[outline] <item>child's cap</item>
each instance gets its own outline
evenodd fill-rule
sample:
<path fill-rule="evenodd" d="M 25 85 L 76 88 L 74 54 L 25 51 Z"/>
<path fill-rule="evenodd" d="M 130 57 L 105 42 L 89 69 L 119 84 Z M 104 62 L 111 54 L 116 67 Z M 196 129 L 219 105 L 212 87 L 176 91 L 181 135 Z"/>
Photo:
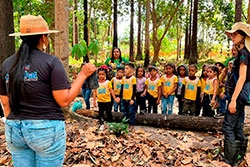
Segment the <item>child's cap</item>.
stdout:
<path fill-rule="evenodd" d="M 117 69 L 117 71 L 121 70 L 124 71 L 124 65 L 118 65 L 116 69 Z"/>
<path fill-rule="evenodd" d="M 157 67 L 153 66 L 152 65 L 149 69 L 150 72 L 152 69 L 156 69 L 154 70 L 158 71 Z"/>
<path fill-rule="evenodd" d="M 102 65 L 98 68 L 100 69 L 104 69 L 108 70 L 108 67 L 106 65 Z"/>

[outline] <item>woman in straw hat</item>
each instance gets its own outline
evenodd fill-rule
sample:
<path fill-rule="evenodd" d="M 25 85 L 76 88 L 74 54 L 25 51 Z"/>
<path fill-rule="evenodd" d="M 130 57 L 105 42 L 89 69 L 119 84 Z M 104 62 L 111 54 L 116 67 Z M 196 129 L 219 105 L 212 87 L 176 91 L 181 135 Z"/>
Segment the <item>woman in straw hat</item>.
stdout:
<path fill-rule="evenodd" d="M 46 21 L 40 16 L 27 15 L 20 18 L 20 33 L 9 34 L 12 36 L 20 36 L 23 41 L 17 53 L 5 60 L 1 67 L 0 91 L 0 95 L 4 108 L 4 113 L 7 119 L 5 129 L 6 140 L 12 156 L 13 162 L 15 167 L 24 166 L 24 167 L 43 166 L 62 166 L 63 164 L 66 145 L 66 139 L 64 117 L 61 107 L 65 107 L 69 105 L 73 99 L 77 96 L 85 79 L 89 76 L 96 70 L 95 66 L 89 63 L 82 67 L 81 71 L 73 84 L 69 83 L 63 66 L 61 62 L 57 57 L 49 55 L 44 52 L 49 43 L 48 35 L 59 31 L 49 30 Z"/>
<path fill-rule="evenodd" d="M 232 30 L 226 31 L 226 33 L 232 40 L 238 52 L 238 54 L 235 59 L 233 69 L 228 79 L 228 86 L 229 96 L 231 97 L 231 101 L 228 106 L 228 109 L 224 118 L 223 129 L 224 135 L 225 137 L 224 142 L 224 146 L 225 162 L 229 165 L 234 166 L 238 160 L 239 154 L 241 158 L 241 161 L 244 157 L 246 152 L 248 140 L 243 134 L 242 121 L 244 117 L 244 111 L 245 105 L 237 98 L 242 90 L 245 83 L 250 81 L 250 25 L 245 23 L 239 22 L 233 25 Z"/>

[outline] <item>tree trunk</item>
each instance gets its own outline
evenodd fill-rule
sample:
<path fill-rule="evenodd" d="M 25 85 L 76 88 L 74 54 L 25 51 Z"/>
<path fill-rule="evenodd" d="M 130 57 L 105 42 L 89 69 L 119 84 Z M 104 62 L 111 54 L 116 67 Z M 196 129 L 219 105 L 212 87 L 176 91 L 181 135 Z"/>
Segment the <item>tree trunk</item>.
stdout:
<path fill-rule="evenodd" d="M 190 51 L 189 50 L 189 27 L 188 16 L 189 16 L 187 11 L 186 17 L 186 22 L 185 37 L 185 47 L 184 56 L 184 60 L 187 60 L 189 56 Z M 188 0 L 188 5 L 187 10 L 188 12 L 189 10 L 189 5 L 190 7 L 189 2 L 191 0 Z"/>
<path fill-rule="evenodd" d="M 247 23 L 250 24 L 250 0 L 249 0 L 248 5 L 248 12 Z"/>
<path fill-rule="evenodd" d="M 141 45 L 141 0 L 139 0 L 138 3 L 138 34 L 137 49 L 137 55 L 136 59 L 138 60 L 142 60 L 142 56 Z"/>
<path fill-rule="evenodd" d="M 97 39 L 97 32 L 96 19 L 96 14 L 95 7 L 93 12 L 94 22 L 94 39 Z"/>
<path fill-rule="evenodd" d="M 165 128 L 186 129 L 191 130 L 191 129 L 196 130 L 206 130 L 204 131 L 211 130 L 221 130 L 222 128 L 223 119 L 216 119 L 209 117 L 190 116 L 176 115 L 155 114 L 136 114 L 136 124 L 138 125 L 142 125 L 158 127 Z M 95 111 L 91 110 L 87 110 L 79 109 L 81 110 L 77 110 L 77 113 L 83 116 L 97 119 L 99 115 L 99 113 Z M 114 122 L 119 122 L 122 120 L 123 114 L 124 113 L 118 112 L 112 112 Z"/>
<path fill-rule="evenodd" d="M 69 74 L 69 32 L 69 26 L 68 28 L 69 22 L 69 13 L 68 0 L 55 0 L 55 28 L 61 32 L 57 34 L 55 40 L 55 56 L 59 58 L 60 58 L 64 65 L 67 75 Z"/>
<path fill-rule="evenodd" d="M 117 0 L 114 0 L 114 11 L 113 18 L 114 16 L 113 20 L 114 19 L 113 23 L 114 27 L 113 40 L 113 48 L 116 47 L 118 47 L 118 32 L 117 17 L 117 2 L 118 4 Z"/>
<path fill-rule="evenodd" d="M 91 42 L 90 41 L 90 33 L 92 29 L 91 28 L 91 23 L 92 9 L 92 5 L 89 5 L 88 13 L 89 11 L 88 20 L 88 46 Z M 88 52 L 88 54 L 89 54 L 89 53 Z"/>
<path fill-rule="evenodd" d="M 88 0 L 84 0 L 84 19 L 85 17 L 84 22 L 84 39 L 88 47 L 89 44 L 88 41 Z M 87 54 L 84 59 L 83 61 L 85 62 L 89 62 L 89 58 L 88 54 Z"/>
<path fill-rule="evenodd" d="M 131 13 L 130 13 L 131 15 L 130 20 L 131 18 L 130 23 L 130 49 L 129 56 L 129 60 L 133 62 L 134 60 L 134 0 L 130 0 L 131 8 Z"/>
<path fill-rule="evenodd" d="M 177 61 L 179 59 L 180 55 L 180 29 L 179 31 L 180 28 L 177 22 Z"/>
<path fill-rule="evenodd" d="M 146 17 L 145 32 L 145 54 L 144 67 L 148 67 L 149 63 L 150 46 L 150 36 L 149 31 L 150 15 L 150 0 L 147 0 L 146 5 Z"/>
<path fill-rule="evenodd" d="M 49 28 L 53 30 L 54 28 L 55 30 L 55 7 L 54 0 L 47 0 L 45 1 L 48 5 L 49 3 L 49 17 L 51 20 L 50 25 L 49 23 Z M 55 34 L 51 33 L 53 34 L 50 34 L 49 39 L 50 37 L 50 43 L 51 45 L 47 48 L 50 50 L 47 50 L 48 53 L 54 55 L 55 53 L 54 54 L 55 50 Z"/>
<path fill-rule="evenodd" d="M 15 38 L 9 36 L 10 33 L 14 33 L 13 8 L 13 6 L 12 1 L 8 0 L 1 0 L 0 3 L 0 18 L 1 22 L 0 27 L 0 64 L 2 64 L 5 59 L 15 53 Z"/>
<path fill-rule="evenodd" d="M 197 26 L 198 10 L 198 0 L 194 0 L 194 5 L 193 20 L 193 27 L 192 38 L 191 53 L 189 61 L 189 64 L 196 64 L 198 59 L 197 46 Z"/>
<path fill-rule="evenodd" d="M 78 8 L 77 5 L 77 0 L 74 0 L 74 6 L 73 10 L 74 8 L 73 17 L 73 45 L 78 44 L 78 26 L 77 21 L 78 23 L 77 18 L 77 14 L 76 16 Z M 76 57 L 77 59 L 77 56 Z"/>
<path fill-rule="evenodd" d="M 241 22 L 242 7 L 242 0 L 236 0 L 235 11 L 235 22 Z"/>
<path fill-rule="evenodd" d="M 187 46 L 189 46 L 188 53 L 188 57 L 186 58 L 190 59 L 191 51 L 191 47 L 192 43 L 191 38 L 192 40 L 192 12 L 193 4 L 193 0 L 190 0 L 190 9 L 189 24 L 189 38 L 188 36 L 189 42 L 188 40 L 189 45 Z"/>

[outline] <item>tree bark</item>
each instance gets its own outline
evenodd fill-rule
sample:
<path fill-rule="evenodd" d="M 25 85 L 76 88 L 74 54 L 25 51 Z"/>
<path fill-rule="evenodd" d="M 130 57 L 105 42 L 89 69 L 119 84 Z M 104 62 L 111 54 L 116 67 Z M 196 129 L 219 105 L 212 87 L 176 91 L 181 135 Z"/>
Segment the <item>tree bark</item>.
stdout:
<path fill-rule="evenodd" d="M 130 13 L 131 11 L 130 15 L 131 13 L 130 20 L 131 18 L 130 23 L 130 49 L 129 56 L 129 60 L 133 62 L 134 60 L 134 0 L 130 0 L 131 9 Z"/>
<path fill-rule="evenodd" d="M 142 56 L 141 45 L 141 0 L 138 0 L 138 33 L 137 48 L 137 55 L 136 59 L 138 60 L 142 60 Z"/>
<path fill-rule="evenodd" d="M 88 0 L 84 0 L 84 39 L 88 47 L 89 44 L 88 41 Z M 83 62 L 84 61 L 85 62 L 89 62 L 89 58 L 88 53 L 84 58 Z"/>
<path fill-rule="evenodd" d="M 186 15 L 186 20 L 185 35 L 185 45 L 184 56 L 184 60 L 187 60 L 189 56 L 189 51 L 190 53 L 189 48 L 189 22 L 188 15 L 189 17 L 189 12 L 187 12 Z M 189 3 L 190 0 L 188 0 L 188 4 L 187 11 L 189 11 L 190 4 Z"/>
<path fill-rule="evenodd" d="M 149 31 L 150 15 L 150 0 L 147 0 L 146 3 L 146 17 L 145 32 L 145 54 L 144 67 L 148 67 L 149 63 L 150 46 L 150 36 Z"/>
<path fill-rule="evenodd" d="M 249 0 L 248 5 L 248 12 L 247 23 L 250 24 L 250 0 Z"/>
<path fill-rule="evenodd" d="M 114 0 L 114 11 L 113 18 L 114 16 L 113 21 L 114 19 L 113 24 L 114 28 L 113 39 L 113 48 L 116 47 L 118 47 L 118 32 L 117 17 L 117 2 L 118 4 L 117 0 Z"/>
<path fill-rule="evenodd" d="M 191 53 L 189 61 L 189 64 L 196 64 L 198 59 L 197 46 L 197 27 L 198 11 L 198 0 L 194 0 L 194 4 L 193 17 L 193 27 L 192 38 Z"/>
<path fill-rule="evenodd" d="M 242 17 L 242 0 L 236 0 L 235 11 L 235 22 L 241 22 L 241 17 L 242 19 L 241 15 Z"/>
<path fill-rule="evenodd" d="M 74 8 L 73 17 L 73 45 L 78 44 L 79 39 L 78 34 L 78 26 L 77 21 L 78 23 L 77 14 L 76 16 L 78 8 L 77 4 L 77 0 L 74 0 L 74 6 L 73 10 Z"/>
<path fill-rule="evenodd" d="M 55 7 L 54 0 L 48 0 L 44 1 L 48 4 L 49 4 L 49 16 L 51 20 L 50 25 L 49 23 L 49 28 L 53 30 L 55 29 Z M 54 55 L 55 53 L 55 34 L 51 33 L 49 37 L 51 45 L 50 44 L 46 51 L 48 53 Z"/>
<path fill-rule="evenodd" d="M 136 114 L 136 125 L 142 125 L 158 127 L 165 128 L 186 129 L 201 130 L 221 130 L 222 128 L 223 119 L 216 119 L 209 117 L 188 116 L 179 115 L 175 115 L 155 114 Z M 77 113 L 83 116 L 97 119 L 99 115 L 99 113 L 95 111 L 91 110 L 87 110 L 79 109 L 81 110 L 77 110 Z M 119 122 L 122 120 L 123 114 L 124 113 L 118 112 L 112 112 L 114 122 Z"/>
<path fill-rule="evenodd" d="M 190 0 L 190 8 L 189 23 L 189 35 L 188 40 L 189 38 L 188 44 L 189 42 L 188 47 L 189 45 L 188 53 L 188 57 L 186 58 L 190 59 L 191 51 L 191 47 L 192 43 L 191 38 L 192 40 L 192 18 L 193 4 L 193 0 Z"/>
<path fill-rule="evenodd" d="M 5 59 L 15 53 L 15 38 L 9 36 L 10 33 L 14 33 L 13 8 L 13 6 L 12 1 L 8 0 L 1 0 L 0 3 L 0 18 L 1 22 L 0 27 L 0 64 L 2 64 Z"/>
<path fill-rule="evenodd" d="M 67 75 L 69 75 L 69 33 L 69 26 L 68 28 L 69 22 L 69 13 L 68 0 L 55 0 L 55 28 L 61 32 L 57 34 L 55 40 L 55 56 L 61 59 L 61 60 L 64 65 Z"/>

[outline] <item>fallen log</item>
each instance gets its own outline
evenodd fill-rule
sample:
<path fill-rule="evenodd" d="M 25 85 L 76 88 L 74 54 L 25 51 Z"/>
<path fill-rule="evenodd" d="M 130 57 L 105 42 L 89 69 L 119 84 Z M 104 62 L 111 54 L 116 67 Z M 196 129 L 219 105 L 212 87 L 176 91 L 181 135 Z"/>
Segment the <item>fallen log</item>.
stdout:
<path fill-rule="evenodd" d="M 223 119 L 217 119 L 209 117 L 188 116 L 179 115 L 175 115 L 155 114 L 136 114 L 136 124 L 138 125 L 142 125 L 158 127 L 165 128 L 184 129 L 193 130 L 221 130 L 222 128 Z M 98 118 L 99 115 L 97 111 L 91 110 L 78 109 L 76 112 L 81 115 L 88 117 L 94 118 Z M 120 122 L 123 116 L 123 113 L 117 112 L 112 112 L 113 118 L 115 122 Z"/>

